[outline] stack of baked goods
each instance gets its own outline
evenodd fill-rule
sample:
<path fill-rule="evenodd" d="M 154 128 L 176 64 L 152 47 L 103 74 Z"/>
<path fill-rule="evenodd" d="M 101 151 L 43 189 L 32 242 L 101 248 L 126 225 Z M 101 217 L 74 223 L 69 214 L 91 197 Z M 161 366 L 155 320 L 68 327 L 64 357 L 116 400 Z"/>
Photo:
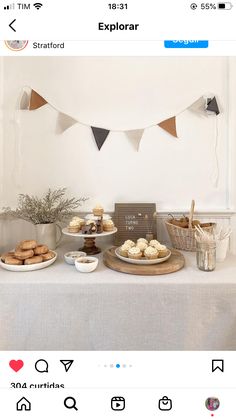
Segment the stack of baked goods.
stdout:
<path fill-rule="evenodd" d="M 123 244 L 119 249 L 119 254 L 124 257 L 132 259 L 140 259 L 145 258 L 143 259 L 151 260 L 161 258 L 163 258 L 169 254 L 169 251 L 166 246 L 161 244 L 158 240 L 152 240 L 149 242 L 144 238 L 140 238 L 135 242 L 131 240 L 126 240 Z"/>
<path fill-rule="evenodd" d="M 34 240 L 24 240 L 19 243 L 16 247 L 14 251 L 6 253 L 1 256 L 1 261 L 6 264 L 19 266 L 24 265 L 31 265 L 40 263 L 48 261 L 55 257 L 55 253 L 49 250 L 47 246 L 43 244 L 39 244 Z"/>
<path fill-rule="evenodd" d="M 69 224 L 67 228 L 69 233 L 79 233 L 87 235 L 98 234 L 105 232 L 110 232 L 114 231 L 115 227 L 114 223 L 110 217 L 104 214 L 104 208 L 100 205 L 96 205 L 93 209 L 91 214 L 87 215 L 85 220 L 77 216 L 73 217 Z"/>

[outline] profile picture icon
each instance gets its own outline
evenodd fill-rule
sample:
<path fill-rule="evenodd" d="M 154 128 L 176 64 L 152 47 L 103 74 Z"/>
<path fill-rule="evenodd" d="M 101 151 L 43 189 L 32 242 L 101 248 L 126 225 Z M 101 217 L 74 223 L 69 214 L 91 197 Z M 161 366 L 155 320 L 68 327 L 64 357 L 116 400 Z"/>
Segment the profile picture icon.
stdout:
<path fill-rule="evenodd" d="M 24 40 L 8 40 L 10 41 L 5 41 L 5 46 L 6 44 L 7 48 L 13 51 L 21 51 L 26 48 L 27 44 L 28 46 L 28 41 Z"/>
<path fill-rule="evenodd" d="M 220 405 L 220 402 L 218 398 L 211 397 L 206 399 L 205 404 L 206 408 L 210 411 L 214 411 L 218 409 Z"/>

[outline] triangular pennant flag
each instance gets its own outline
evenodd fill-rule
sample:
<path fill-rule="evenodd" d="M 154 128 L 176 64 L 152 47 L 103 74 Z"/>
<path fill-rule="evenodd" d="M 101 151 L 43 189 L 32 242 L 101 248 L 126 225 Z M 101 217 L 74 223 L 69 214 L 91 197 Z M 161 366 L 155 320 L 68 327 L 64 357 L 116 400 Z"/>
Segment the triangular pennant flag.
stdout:
<path fill-rule="evenodd" d="M 216 97 L 211 98 L 213 99 L 208 99 L 207 103 L 206 110 L 207 111 L 211 112 L 217 115 L 220 113 L 218 105 L 216 98 Z"/>
<path fill-rule="evenodd" d="M 104 143 L 110 131 L 102 128 L 92 127 L 91 127 L 98 149 L 100 150 Z"/>
<path fill-rule="evenodd" d="M 140 143 L 143 135 L 144 129 L 138 129 L 134 130 L 130 130 L 126 131 L 125 132 L 130 140 L 131 140 L 134 146 L 137 151 L 139 150 Z"/>
<path fill-rule="evenodd" d="M 159 126 L 173 136 L 177 138 L 178 138 L 176 127 L 176 116 L 172 117 L 159 123 L 158 122 L 158 127 Z"/>
<path fill-rule="evenodd" d="M 35 110 L 47 104 L 47 101 L 37 93 L 37 92 L 32 89 L 31 94 L 29 108 L 29 110 Z"/>
<path fill-rule="evenodd" d="M 29 109 L 30 97 L 29 95 L 25 90 L 22 94 L 21 99 L 20 97 L 19 108 L 21 110 L 27 110 Z"/>
<path fill-rule="evenodd" d="M 206 108 L 205 109 L 206 105 L 206 100 L 204 96 L 201 96 L 201 97 L 188 107 L 187 109 L 192 111 L 197 112 L 204 113 Z"/>
<path fill-rule="evenodd" d="M 79 122 L 78 121 L 68 115 L 61 112 L 58 113 L 58 114 L 56 130 L 57 134 L 61 134 L 62 133 L 71 127 L 75 124 Z"/>

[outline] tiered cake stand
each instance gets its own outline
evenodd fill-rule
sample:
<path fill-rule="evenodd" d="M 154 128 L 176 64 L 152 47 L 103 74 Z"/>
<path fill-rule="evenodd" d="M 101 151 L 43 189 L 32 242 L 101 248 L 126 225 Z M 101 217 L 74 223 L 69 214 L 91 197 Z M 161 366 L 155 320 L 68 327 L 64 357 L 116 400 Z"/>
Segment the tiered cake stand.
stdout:
<path fill-rule="evenodd" d="M 77 250 L 85 252 L 88 255 L 94 255 L 99 253 L 102 251 L 96 245 L 96 238 L 103 238 L 114 234 L 117 232 L 117 228 L 114 228 L 114 230 L 109 232 L 105 232 L 98 234 L 90 234 L 74 233 L 70 233 L 67 228 L 62 229 L 63 234 L 64 234 L 68 236 L 80 238 L 84 238 L 84 246 Z"/>

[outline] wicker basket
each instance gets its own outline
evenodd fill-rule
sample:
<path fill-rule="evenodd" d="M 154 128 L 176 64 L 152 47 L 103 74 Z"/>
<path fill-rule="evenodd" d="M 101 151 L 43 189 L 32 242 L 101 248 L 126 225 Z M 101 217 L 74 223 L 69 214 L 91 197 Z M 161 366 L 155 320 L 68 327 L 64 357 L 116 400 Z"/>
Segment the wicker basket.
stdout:
<path fill-rule="evenodd" d="M 173 247 L 177 249 L 189 251 L 196 251 L 195 229 L 193 228 L 183 228 L 175 225 L 170 222 L 167 221 L 165 222 Z M 215 223 L 207 223 L 208 226 L 204 228 L 204 224 L 201 224 L 202 228 L 206 231 L 212 234 Z"/>

